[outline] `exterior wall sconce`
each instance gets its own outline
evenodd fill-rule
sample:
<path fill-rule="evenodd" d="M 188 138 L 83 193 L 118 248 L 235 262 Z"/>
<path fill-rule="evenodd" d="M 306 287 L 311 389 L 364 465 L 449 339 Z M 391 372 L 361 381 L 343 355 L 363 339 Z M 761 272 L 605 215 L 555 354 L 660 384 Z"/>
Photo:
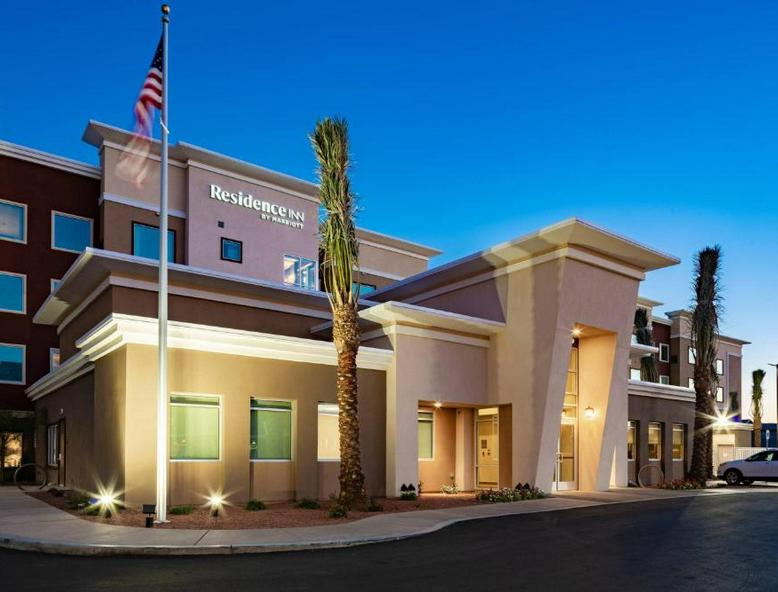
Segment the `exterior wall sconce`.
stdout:
<path fill-rule="evenodd" d="M 584 414 L 587 419 L 591 419 L 594 418 L 595 414 L 595 410 L 592 406 L 587 406 L 584 411 Z"/>
<path fill-rule="evenodd" d="M 572 336 L 578 338 L 576 337 L 580 337 L 582 333 L 582 331 L 580 328 L 576 327 L 577 328 L 573 328 L 572 332 Z"/>
<path fill-rule="evenodd" d="M 441 401 L 435 401 L 434 404 L 434 408 L 436 409 L 440 409 L 442 406 L 443 405 Z"/>

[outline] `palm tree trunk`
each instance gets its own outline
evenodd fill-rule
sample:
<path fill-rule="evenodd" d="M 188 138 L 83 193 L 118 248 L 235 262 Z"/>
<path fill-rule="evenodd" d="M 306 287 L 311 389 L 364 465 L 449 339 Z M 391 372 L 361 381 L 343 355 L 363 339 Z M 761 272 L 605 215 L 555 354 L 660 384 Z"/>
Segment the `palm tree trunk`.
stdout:
<path fill-rule="evenodd" d="M 339 502 L 350 508 L 366 503 L 364 476 L 361 465 L 359 416 L 358 411 L 357 365 L 356 361 L 359 344 L 359 328 L 356 309 L 350 304 L 336 305 L 333 310 L 333 339 L 337 352 L 337 384 L 336 388 L 339 410 L 340 468 L 339 477 L 340 491 Z"/>
<path fill-rule="evenodd" d="M 762 446 L 761 437 L 761 432 L 762 424 L 761 415 L 754 414 L 753 421 L 754 447 L 759 448 Z"/>
<path fill-rule="evenodd" d="M 707 386 L 697 389 L 695 404 L 695 417 L 693 447 L 689 479 L 697 483 L 704 485 L 712 475 L 712 428 L 714 413 L 714 407 L 712 397 Z M 707 384 L 707 380 L 702 380 L 705 384 Z M 695 385 L 699 384 L 695 380 Z"/>

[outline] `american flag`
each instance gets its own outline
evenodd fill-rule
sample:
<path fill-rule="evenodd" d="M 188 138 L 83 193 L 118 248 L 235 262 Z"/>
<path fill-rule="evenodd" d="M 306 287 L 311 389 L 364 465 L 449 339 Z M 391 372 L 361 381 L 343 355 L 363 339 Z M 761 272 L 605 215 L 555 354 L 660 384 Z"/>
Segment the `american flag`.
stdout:
<path fill-rule="evenodd" d="M 151 137 L 155 111 L 162 107 L 163 55 L 163 40 L 161 37 L 134 108 L 135 126 L 133 138 L 127 146 L 117 165 L 117 174 L 121 177 L 132 182 L 138 186 L 142 185 L 148 173 Z"/>

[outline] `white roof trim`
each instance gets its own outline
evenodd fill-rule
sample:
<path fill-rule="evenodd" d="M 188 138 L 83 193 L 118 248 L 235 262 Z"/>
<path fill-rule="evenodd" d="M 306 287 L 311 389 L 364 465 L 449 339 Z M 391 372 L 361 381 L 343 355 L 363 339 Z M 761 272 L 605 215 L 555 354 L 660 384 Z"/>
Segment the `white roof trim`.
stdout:
<path fill-rule="evenodd" d="M 502 322 L 419 306 L 401 302 L 389 301 L 360 311 L 359 315 L 362 319 L 384 325 L 403 323 L 486 336 L 497 333 L 507 325 Z"/>
<path fill-rule="evenodd" d="M 683 401 L 693 403 L 695 402 L 695 390 L 685 387 L 628 379 L 628 394 L 633 395 L 672 400 Z"/>
<path fill-rule="evenodd" d="M 0 155 L 27 161 L 72 173 L 96 179 L 102 178 L 101 170 L 97 167 L 82 162 L 12 143 L 0 140 Z"/>

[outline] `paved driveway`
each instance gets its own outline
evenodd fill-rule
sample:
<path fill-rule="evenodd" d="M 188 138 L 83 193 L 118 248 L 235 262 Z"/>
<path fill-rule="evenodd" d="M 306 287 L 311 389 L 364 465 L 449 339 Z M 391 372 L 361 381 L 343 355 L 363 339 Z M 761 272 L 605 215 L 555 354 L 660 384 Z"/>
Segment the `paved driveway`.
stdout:
<path fill-rule="evenodd" d="M 179 590 L 202 592 L 208 590 L 336 590 L 340 592 L 354 590 L 522 590 L 562 592 L 568 590 L 729 590 L 778 591 L 778 495 L 754 492 L 747 495 L 702 496 L 650 502 L 604 505 L 564 511 L 502 517 L 458 524 L 428 536 L 390 543 L 351 548 L 278 554 L 200 557 L 66 557 L 0 550 L 0 571 L 7 590 Z"/>

